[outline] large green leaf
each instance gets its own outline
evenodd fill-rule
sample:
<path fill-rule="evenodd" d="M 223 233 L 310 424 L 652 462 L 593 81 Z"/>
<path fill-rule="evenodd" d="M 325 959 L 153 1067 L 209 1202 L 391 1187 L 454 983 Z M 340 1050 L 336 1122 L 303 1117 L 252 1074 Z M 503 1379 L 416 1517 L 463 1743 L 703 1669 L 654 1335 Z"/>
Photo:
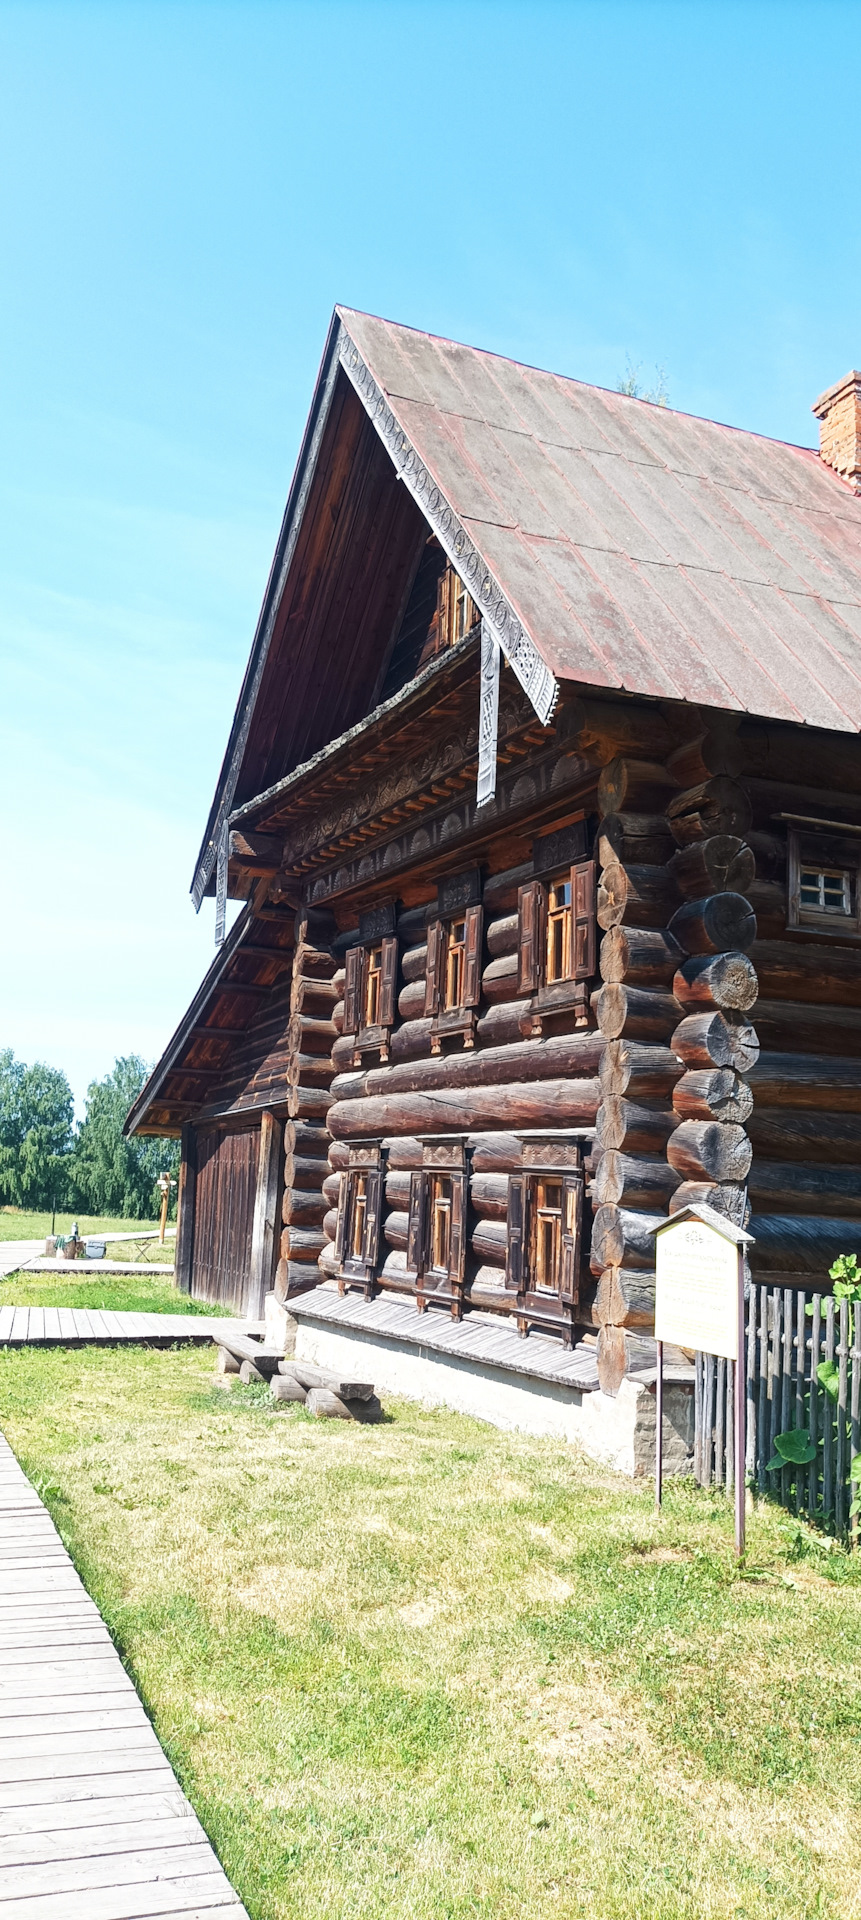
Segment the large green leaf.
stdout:
<path fill-rule="evenodd" d="M 776 1436 L 775 1444 L 777 1450 L 776 1465 L 794 1464 L 807 1464 L 815 1459 L 817 1450 L 807 1429 L 788 1430 Z M 775 1463 L 768 1463 L 770 1468 Z"/>
<path fill-rule="evenodd" d="M 833 1360 L 824 1360 L 817 1366 L 817 1379 L 832 1398 L 837 1399 L 839 1387 L 839 1368 Z"/>

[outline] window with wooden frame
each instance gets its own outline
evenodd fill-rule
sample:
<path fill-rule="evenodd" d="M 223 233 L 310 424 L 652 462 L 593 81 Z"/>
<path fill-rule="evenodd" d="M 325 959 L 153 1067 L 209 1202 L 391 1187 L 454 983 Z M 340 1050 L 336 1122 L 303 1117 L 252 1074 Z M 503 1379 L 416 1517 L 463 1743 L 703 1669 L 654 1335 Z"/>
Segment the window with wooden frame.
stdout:
<path fill-rule="evenodd" d="M 556 1325 L 561 1316 L 570 1320 L 579 1297 L 583 1193 L 583 1177 L 580 1165 L 540 1169 L 510 1176 L 508 1193 L 506 1287 L 517 1295 L 519 1305 L 525 1309 L 527 1318 L 538 1324 Z"/>
<path fill-rule="evenodd" d="M 356 1164 L 352 1164 L 342 1173 L 335 1244 L 336 1266 L 340 1279 L 360 1281 L 367 1288 L 375 1277 L 379 1256 L 381 1211 L 382 1207 L 384 1174 L 378 1149 L 365 1149 Z"/>
<path fill-rule="evenodd" d="M 363 1050 L 379 1049 L 381 1059 L 387 1059 L 390 1033 L 395 1021 L 398 965 L 398 941 L 392 933 L 348 949 L 345 956 L 344 1035 L 354 1038 L 356 1065 Z"/>
<path fill-rule="evenodd" d="M 857 936 L 861 930 L 861 838 L 835 829 L 831 832 L 791 830 L 789 835 L 788 852 L 788 925 L 834 935 Z"/>
<path fill-rule="evenodd" d="M 476 1007 L 480 1002 L 483 935 L 483 907 L 472 905 L 447 920 L 437 919 L 428 927 L 425 1002 L 425 1016 L 433 1020 L 431 1039 L 432 1051 L 438 1053 L 447 1034 L 460 1034 L 466 1047 L 473 1046 Z"/>
<path fill-rule="evenodd" d="M 582 860 L 526 885 L 519 890 L 519 991 L 537 996 L 529 1009 L 528 1031 L 542 1032 L 541 1014 L 575 1008 L 577 1026 L 588 1026 L 588 983 L 595 974 L 597 959 L 596 885 L 595 862 Z"/>
<path fill-rule="evenodd" d="M 438 588 L 438 646 L 441 650 L 455 645 L 469 633 L 480 618 L 479 610 L 454 568 L 450 564 L 441 575 Z"/>
<path fill-rule="evenodd" d="M 462 1310 L 466 1234 L 467 1174 L 460 1154 L 460 1163 L 441 1166 L 430 1165 L 411 1173 L 407 1257 L 407 1270 L 416 1287 L 417 1303 L 421 1310 L 430 1300 L 449 1305 L 456 1318 Z"/>

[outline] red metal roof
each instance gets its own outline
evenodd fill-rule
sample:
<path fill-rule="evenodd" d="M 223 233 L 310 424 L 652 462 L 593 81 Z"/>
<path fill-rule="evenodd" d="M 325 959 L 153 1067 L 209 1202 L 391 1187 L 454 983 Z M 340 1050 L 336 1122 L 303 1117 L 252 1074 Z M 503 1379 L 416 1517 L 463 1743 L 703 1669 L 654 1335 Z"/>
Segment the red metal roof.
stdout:
<path fill-rule="evenodd" d="M 861 730 L 861 499 L 810 451 L 589 386 L 340 307 L 342 326 L 378 390 L 371 407 L 368 381 L 362 397 L 381 425 L 386 408 L 439 491 L 438 509 L 464 529 L 496 586 L 554 677 L 843 730 Z M 363 390 L 342 345 L 341 362 Z"/>

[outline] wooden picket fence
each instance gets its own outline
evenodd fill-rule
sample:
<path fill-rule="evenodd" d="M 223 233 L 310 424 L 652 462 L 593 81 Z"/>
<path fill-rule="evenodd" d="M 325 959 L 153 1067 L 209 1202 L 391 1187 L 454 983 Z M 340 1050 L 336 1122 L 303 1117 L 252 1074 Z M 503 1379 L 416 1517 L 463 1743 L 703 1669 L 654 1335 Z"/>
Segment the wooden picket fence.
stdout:
<path fill-rule="evenodd" d="M 751 1285 L 746 1320 L 747 1482 L 761 1495 L 771 1495 L 792 1513 L 804 1517 L 840 1539 L 850 1532 L 849 1510 L 854 1492 L 849 1479 L 851 1458 L 861 1450 L 861 1305 L 851 1306 L 820 1293 Z M 700 1485 L 733 1488 L 735 1471 L 733 1411 L 734 1367 L 723 1360 L 697 1354 L 696 1369 L 694 1472 Z M 768 1464 L 776 1455 L 776 1435 L 795 1429 L 806 1429 L 816 1450 L 814 1460 L 768 1472 Z M 837 1398 L 820 1385 L 816 1369 L 826 1360 L 837 1366 Z"/>

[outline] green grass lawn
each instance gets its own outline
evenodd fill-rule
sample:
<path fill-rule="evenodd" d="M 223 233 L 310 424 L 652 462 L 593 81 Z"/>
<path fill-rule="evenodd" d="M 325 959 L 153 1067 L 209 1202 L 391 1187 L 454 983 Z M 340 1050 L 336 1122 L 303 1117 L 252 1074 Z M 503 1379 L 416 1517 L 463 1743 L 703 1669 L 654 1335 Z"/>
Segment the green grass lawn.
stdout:
<path fill-rule="evenodd" d="M 65 1213 L 33 1212 L 4 1205 L 0 1210 L 0 1242 L 45 1238 L 52 1232 L 52 1217 L 55 1223 L 54 1229 L 58 1235 L 68 1235 L 73 1222 L 77 1222 L 82 1235 L 97 1234 L 109 1236 L 111 1232 L 158 1232 L 158 1222 L 133 1219 Z"/>
<path fill-rule="evenodd" d="M 0 1305 L 77 1307 L 137 1312 L 223 1314 L 236 1318 L 231 1309 L 191 1299 L 176 1288 L 172 1273 L 155 1263 L 141 1265 L 139 1272 L 117 1275 L 75 1272 L 75 1263 L 69 1262 L 68 1272 L 36 1273 L 21 1271 L 0 1279 Z"/>
<path fill-rule="evenodd" d="M 313 1421 L 302 1408 L 273 1407 L 264 1388 L 215 1390 L 209 1352 L 81 1349 L 0 1354 L 0 1424 L 43 1495 L 134 1676 L 160 1737 L 254 1920 L 568 1920 L 853 1920 L 861 1908 L 861 1571 L 773 1507 L 751 1517 L 747 1569 L 734 1567 L 731 1511 L 722 1498 L 671 1484 L 659 1517 L 650 1492 L 592 1467 L 563 1444 L 500 1433 L 463 1417 L 393 1403 L 380 1427 Z"/>

